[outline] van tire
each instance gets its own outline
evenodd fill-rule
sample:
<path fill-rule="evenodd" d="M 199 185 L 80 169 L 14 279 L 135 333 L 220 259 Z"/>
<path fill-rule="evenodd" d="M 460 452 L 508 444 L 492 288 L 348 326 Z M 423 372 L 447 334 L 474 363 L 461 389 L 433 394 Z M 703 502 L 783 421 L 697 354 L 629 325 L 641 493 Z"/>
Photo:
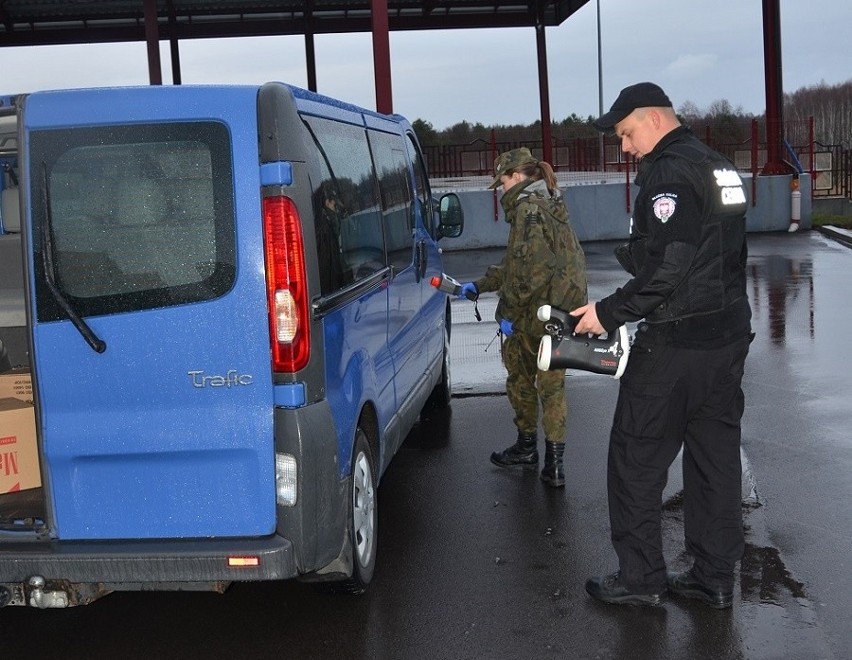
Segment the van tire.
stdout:
<path fill-rule="evenodd" d="M 449 328 L 445 325 L 444 332 L 444 341 L 442 361 L 442 371 L 440 380 L 430 394 L 425 406 L 426 411 L 448 408 L 451 404 L 452 394 L 451 361 Z"/>
<path fill-rule="evenodd" d="M 377 502 L 377 483 L 375 465 L 370 444 L 364 431 L 359 427 L 356 431 L 355 446 L 353 451 L 352 472 L 350 476 L 348 530 L 352 552 L 352 574 L 350 578 L 339 583 L 326 585 L 334 592 L 358 595 L 364 592 L 371 581 L 374 573 L 377 550 L 377 525 L 378 521 Z"/>

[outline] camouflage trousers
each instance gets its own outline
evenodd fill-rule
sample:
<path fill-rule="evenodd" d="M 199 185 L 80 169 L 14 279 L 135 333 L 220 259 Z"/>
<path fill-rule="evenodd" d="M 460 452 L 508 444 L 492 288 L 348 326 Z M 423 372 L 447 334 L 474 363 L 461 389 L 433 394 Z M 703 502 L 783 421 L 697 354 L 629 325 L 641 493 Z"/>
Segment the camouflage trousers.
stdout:
<path fill-rule="evenodd" d="M 506 388 L 507 396 L 515 414 L 514 422 L 520 433 L 529 434 L 536 433 L 538 426 L 539 402 L 542 410 L 542 426 L 547 440 L 560 443 L 565 441 L 567 410 L 567 403 L 565 395 L 565 370 L 540 371 L 537 366 L 538 338 L 522 333 L 517 332 L 504 339 L 501 350 L 503 362 L 507 372 Z"/>

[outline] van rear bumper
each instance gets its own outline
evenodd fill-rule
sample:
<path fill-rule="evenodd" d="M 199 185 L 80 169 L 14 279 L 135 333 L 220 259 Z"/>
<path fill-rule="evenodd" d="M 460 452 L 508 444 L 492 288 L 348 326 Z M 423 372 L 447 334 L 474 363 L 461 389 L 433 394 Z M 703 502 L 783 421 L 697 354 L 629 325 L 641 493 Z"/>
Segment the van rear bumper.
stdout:
<path fill-rule="evenodd" d="M 41 576 L 50 581 L 109 584 L 118 590 L 122 584 L 157 584 L 159 589 L 167 589 L 167 583 L 193 583 L 274 580 L 296 577 L 297 571 L 292 543 L 280 536 L 274 535 L 260 539 L 215 539 L 89 542 L 18 542 L 0 545 L 0 582 L 26 582 L 33 576 Z M 230 566 L 228 560 L 233 557 L 257 558 L 256 565 Z"/>

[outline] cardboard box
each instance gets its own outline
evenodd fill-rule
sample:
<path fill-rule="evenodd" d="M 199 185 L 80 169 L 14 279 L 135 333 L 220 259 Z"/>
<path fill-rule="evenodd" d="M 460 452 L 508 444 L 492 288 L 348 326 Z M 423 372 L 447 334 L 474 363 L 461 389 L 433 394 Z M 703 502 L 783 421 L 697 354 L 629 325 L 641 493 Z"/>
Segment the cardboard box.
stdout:
<path fill-rule="evenodd" d="M 0 402 L 0 493 L 4 493 L 41 487 L 39 458 L 36 440 L 34 409 L 32 405 L 15 398 L 2 398 Z"/>
<path fill-rule="evenodd" d="M 0 399 L 9 397 L 19 399 L 31 403 L 33 402 L 32 385 L 30 371 L 26 368 L 20 368 L 0 374 Z"/>

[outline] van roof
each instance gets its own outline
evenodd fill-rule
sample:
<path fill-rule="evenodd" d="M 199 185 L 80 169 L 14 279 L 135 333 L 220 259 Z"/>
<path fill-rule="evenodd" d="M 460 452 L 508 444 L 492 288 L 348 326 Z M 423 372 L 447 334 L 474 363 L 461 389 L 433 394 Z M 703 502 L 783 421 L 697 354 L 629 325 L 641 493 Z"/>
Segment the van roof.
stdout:
<path fill-rule="evenodd" d="M 277 83 L 289 88 L 295 98 L 311 101 L 353 112 L 359 113 L 380 118 L 391 118 L 397 121 L 406 120 L 403 116 L 395 113 L 388 115 L 339 99 L 299 87 L 289 83 L 278 81 L 267 81 Z M 103 90 L 125 90 L 154 89 L 158 90 L 169 89 L 170 86 L 131 85 L 98 88 L 94 87 L 44 89 L 31 93 L 48 92 L 63 92 Z M 242 88 L 259 88 L 268 83 L 258 84 L 214 84 L 184 84 L 170 87 L 176 89 Z M 22 95 L 0 95 L 0 115 L 3 112 L 3 108 L 12 106 L 17 99 L 28 95 L 23 93 Z"/>

